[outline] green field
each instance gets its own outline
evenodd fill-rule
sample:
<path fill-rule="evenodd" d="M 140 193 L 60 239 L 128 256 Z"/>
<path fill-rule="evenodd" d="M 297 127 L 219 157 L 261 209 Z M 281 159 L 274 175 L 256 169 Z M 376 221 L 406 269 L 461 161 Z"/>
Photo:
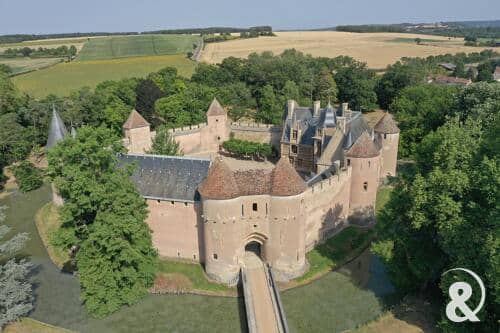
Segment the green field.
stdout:
<path fill-rule="evenodd" d="M 148 56 L 157 55 L 184 54 L 193 50 L 193 44 L 197 43 L 201 40 L 198 36 L 184 35 L 134 35 L 132 36 L 117 36 L 94 38 L 87 42 L 79 53 L 78 58 L 79 61 L 106 59 L 111 59 L 127 57 Z"/>
<path fill-rule="evenodd" d="M 76 61 L 69 63 L 62 63 L 49 68 L 14 77 L 12 79 L 16 86 L 21 90 L 38 98 L 42 98 L 50 94 L 61 96 L 67 95 L 71 92 L 85 86 L 94 87 L 99 83 L 106 80 L 115 80 L 132 77 L 143 77 L 150 73 L 167 66 L 176 67 L 181 75 L 190 77 L 194 70 L 196 63 L 186 58 L 185 54 L 179 54 L 177 55 L 171 55 L 127 58 L 107 60 L 83 61 Z"/>
<path fill-rule="evenodd" d="M 4 64 L 10 67 L 13 74 L 19 74 L 49 67 L 64 60 L 60 58 L 35 58 L 23 57 L 21 58 L 0 58 L 0 64 Z"/>

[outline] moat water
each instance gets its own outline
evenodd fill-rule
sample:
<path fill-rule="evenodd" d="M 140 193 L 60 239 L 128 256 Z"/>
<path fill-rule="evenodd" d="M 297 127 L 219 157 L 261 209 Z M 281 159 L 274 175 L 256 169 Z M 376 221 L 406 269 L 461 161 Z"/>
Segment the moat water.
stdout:
<path fill-rule="evenodd" d="M 7 206 L 6 224 L 13 228 L 11 233 L 26 232 L 31 236 L 24 251 L 35 265 L 32 278 L 36 300 L 34 309 L 30 317 L 50 324 L 82 332 L 246 332 L 244 302 L 241 298 L 197 296 L 193 295 L 149 295 L 133 307 L 125 307 L 118 312 L 102 320 L 93 319 L 86 312 L 79 299 L 80 289 L 77 277 L 60 271 L 51 261 L 40 238 L 34 221 L 36 212 L 51 199 L 50 187 L 46 185 L 38 190 L 25 194 L 16 191 L 0 201 L 0 206 Z M 308 285 L 283 292 L 282 298 L 290 328 L 294 332 L 342 332 L 374 319 L 386 309 L 395 299 L 395 292 L 386 275 L 383 266 L 378 259 L 367 250 L 358 258 L 337 271 L 328 274 L 324 277 Z"/>

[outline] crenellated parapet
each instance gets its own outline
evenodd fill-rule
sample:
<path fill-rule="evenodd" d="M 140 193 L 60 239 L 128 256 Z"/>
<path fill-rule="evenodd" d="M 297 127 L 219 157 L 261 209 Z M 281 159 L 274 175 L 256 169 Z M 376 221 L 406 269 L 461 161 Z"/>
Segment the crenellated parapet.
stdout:
<path fill-rule="evenodd" d="M 203 129 L 207 127 L 207 123 L 199 123 L 201 124 L 187 126 L 169 129 L 168 133 L 173 135 L 174 137 L 177 136 L 185 135 L 199 132 Z"/>

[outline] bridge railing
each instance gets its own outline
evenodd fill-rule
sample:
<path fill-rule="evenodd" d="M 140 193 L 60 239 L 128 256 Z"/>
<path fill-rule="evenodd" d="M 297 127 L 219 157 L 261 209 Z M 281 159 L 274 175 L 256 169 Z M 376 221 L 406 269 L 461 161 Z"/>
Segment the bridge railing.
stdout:
<path fill-rule="evenodd" d="M 274 275 L 271 267 L 266 263 L 265 266 L 265 271 L 267 279 L 268 284 L 270 289 L 273 302 L 273 306 L 280 325 L 278 325 L 281 333 L 290 333 L 284 309 Z"/>

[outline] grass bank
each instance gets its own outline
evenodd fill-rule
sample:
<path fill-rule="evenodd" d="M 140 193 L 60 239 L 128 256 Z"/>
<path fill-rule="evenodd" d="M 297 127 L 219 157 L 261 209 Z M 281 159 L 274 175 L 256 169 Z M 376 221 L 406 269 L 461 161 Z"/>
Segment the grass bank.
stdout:
<path fill-rule="evenodd" d="M 50 325 L 30 318 L 23 318 L 16 322 L 10 324 L 5 327 L 3 331 L 5 333 L 70 333 L 75 332 L 66 329 Z"/>
<path fill-rule="evenodd" d="M 236 288 L 232 288 L 221 284 L 210 281 L 205 274 L 202 265 L 194 263 L 164 259 L 160 259 L 159 271 L 155 280 L 155 285 L 151 292 L 158 293 L 192 293 L 205 295 L 236 296 L 237 292 Z"/>
<path fill-rule="evenodd" d="M 43 206 L 37 213 L 35 217 L 35 222 L 41 239 L 46 248 L 50 258 L 56 266 L 62 269 L 70 260 L 68 253 L 64 250 L 53 245 L 50 240 L 52 236 L 59 228 L 61 224 L 57 208 L 50 202 Z"/>
<path fill-rule="evenodd" d="M 114 59 L 108 60 L 78 61 L 58 64 L 49 68 L 13 77 L 12 80 L 19 89 L 38 98 L 42 98 L 50 94 L 61 96 L 69 95 L 70 92 L 81 88 L 85 86 L 94 87 L 99 83 L 108 80 L 117 80 L 125 78 L 138 77 L 144 77 L 150 73 L 158 70 L 167 66 L 171 66 L 177 68 L 180 75 L 190 77 L 194 71 L 196 63 L 186 58 L 185 54 L 179 54 L 175 55 L 151 56 Z"/>
<path fill-rule="evenodd" d="M 315 280 L 358 256 L 370 243 L 373 237 L 373 231 L 370 229 L 363 229 L 352 226 L 348 226 L 336 235 L 307 253 L 306 257 L 310 265 L 309 270 L 302 276 L 296 279 L 284 288 L 297 286 Z"/>

